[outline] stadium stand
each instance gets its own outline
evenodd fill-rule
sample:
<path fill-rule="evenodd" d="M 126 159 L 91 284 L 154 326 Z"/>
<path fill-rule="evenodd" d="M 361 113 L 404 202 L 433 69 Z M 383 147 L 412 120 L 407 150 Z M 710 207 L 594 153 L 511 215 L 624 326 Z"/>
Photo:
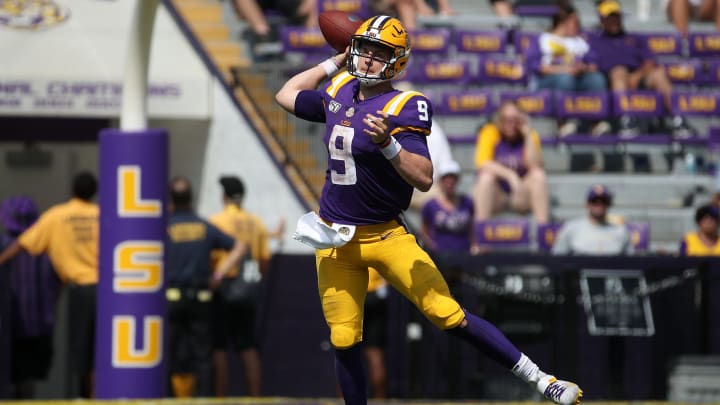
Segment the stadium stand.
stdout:
<path fill-rule="evenodd" d="M 531 11 L 517 17 L 511 24 L 494 16 L 487 2 L 457 0 L 452 3 L 458 14 L 450 18 L 443 16 L 418 17 L 419 30 L 414 33 L 413 59 L 407 78 L 435 101 L 435 118 L 448 135 L 454 154 L 466 173 L 459 188 L 468 191 L 473 184 L 475 138 L 479 127 L 490 118 L 495 108 L 503 99 L 517 98 L 533 119 L 533 125 L 541 133 L 552 198 L 552 217 L 558 222 L 576 215 L 583 209 L 582 199 L 572 198 L 581 194 L 588 184 L 601 182 L 616 191 L 617 201 L 613 211 L 631 223 L 641 224 L 648 250 L 673 251 L 682 233 L 692 227 L 691 213 L 694 206 L 709 198 L 714 189 L 714 159 L 708 151 L 716 144 L 708 139 L 709 129 L 716 124 L 720 100 L 720 47 L 717 34 L 704 25 L 693 23 L 688 43 L 684 43 L 658 6 L 644 16 L 632 4 L 627 6 L 626 25 L 641 38 L 658 57 L 676 87 L 671 111 L 664 111 L 660 95 L 645 91 L 631 91 L 621 94 L 565 94 L 554 102 L 549 92 L 529 92 L 522 56 L 550 22 L 544 14 Z M 613 118 L 621 114 L 630 114 L 648 119 L 647 133 L 627 140 L 614 136 L 594 138 L 579 133 L 559 140 L 556 135 L 556 117 Z M 281 34 L 286 53 L 282 69 L 287 75 L 305 64 L 316 63 L 329 53 L 319 32 L 297 28 L 284 28 Z M 701 135 L 684 139 L 672 139 L 660 120 L 670 113 L 682 114 L 691 118 Z M 296 143 L 310 143 L 304 150 L 315 154 L 315 162 L 322 162 L 324 151 L 312 139 L 319 130 L 311 125 L 294 122 L 288 127 L 303 126 L 302 132 L 282 135 Z M 597 23 L 594 1 L 578 0 L 574 3 L 579 10 L 584 30 L 592 30 Z M 317 191 L 321 187 L 322 173 L 309 167 L 300 170 L 307 172 Z M 537 248 L 537 229 L 529 233 Z M 274 68 L 255 64 L 255 70 Z M 332 8 L 335 2 L 320 2 Z M 267 87 L 278 86 L 269 79 Z"/>

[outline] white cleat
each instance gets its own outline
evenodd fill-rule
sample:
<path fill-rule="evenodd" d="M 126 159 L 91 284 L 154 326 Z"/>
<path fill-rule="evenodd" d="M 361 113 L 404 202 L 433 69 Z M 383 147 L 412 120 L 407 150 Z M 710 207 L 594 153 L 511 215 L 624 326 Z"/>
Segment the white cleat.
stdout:
<path fill-rule="evenodd" d="M 583 394 L 583 392 L 577 384 L 568 381 L 558 380 L 553 375 L 546 375 L 538 381 L 537 386 L 538 391 L 544 395 L 548 399 L 560 405 L 572 405 L 579 404 Z"/>

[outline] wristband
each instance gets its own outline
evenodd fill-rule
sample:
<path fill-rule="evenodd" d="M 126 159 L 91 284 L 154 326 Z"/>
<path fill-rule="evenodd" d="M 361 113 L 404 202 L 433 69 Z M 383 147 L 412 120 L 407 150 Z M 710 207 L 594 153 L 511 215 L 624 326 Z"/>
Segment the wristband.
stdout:
<path fill-rule="evenodd" d="M 390 160 L 397 156 L 402 148 L 402 146 L 394 137 L 390 136 L 390 141 L 388 145 L 380 148 L 380 150 L 386 159 Z"/>
<path fill-rule="evenodd" d="M 340 70 L 339 69 L 339 68 L 336 64 L 333 58 L 329 58 L 321 63 L 317 66 L 321 66 L 326 73 L 328 77 L 330 77 Z"/>
<path fill-rule="evenodd" d="M 382 142 L 376 143 L 375 143 L 380 149 L 384 148 L 390 144 L 391 142 L 391 136 L 387 136 Z"/>

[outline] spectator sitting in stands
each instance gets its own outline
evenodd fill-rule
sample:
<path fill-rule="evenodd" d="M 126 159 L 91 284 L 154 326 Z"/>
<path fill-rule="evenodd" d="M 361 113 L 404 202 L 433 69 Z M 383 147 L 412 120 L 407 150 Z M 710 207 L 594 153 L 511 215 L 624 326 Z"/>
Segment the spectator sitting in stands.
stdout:
<path fill-rule="evenodd" d="M 451 161 L 439 167 L 438 174 L 438 182 L 441 191 L 439 195 L 431 199 L 422 207 L 422 225 L 421 236 L 426 247 L 434 251 L 449 252 L 477 252 L 478 248 L 472 241 L 474 240 L 473 226 L 474 208 L 472 198 L 464 194 L 456 192 L 461 173 L 460 165 L 455 161 Z"/>
<path fill-rule="evenodd" d="M 630 232 L 624 224 L 615 223 L 608 218 L 608 210 L 612 203 L 612 194 L 605 186 L 597 184 L 591 187 L 587 196 L 587 202 L 588 216 L 571 220 L 562 226 L 552 248 L 552 254 L 559 255 L 569 255 L 573 254 L 586 255 L 628 255 L 634 253 Z"/>
<path fill-rule="evenodd" d="M 237 15 L 249 24 L 250 32 L 250 41 L 254 55 L 258 57 L 282 54 L 282 47 L 276 32 L 266 18 L 265 13 L 269 10 L 276 10 L 288 19 L 289 24 L 313 28 L 317 27 L 317 0 L 232 0 Z"/>
<path fill-rule="evenodd" d="M 641 40 L 630 35 L 624 29 L 620 4 L 615 0 L 605 0 L 598 5 L 597 9 L 600 19 L 601 31 L 589 36 L 590 47 L 596 55 L 599 70 L 609 79 L 611 90 L 618 92 L 645 88 L 656 91 L 662 94 L 666 111 L 671 111 L 671 104 L 672 84 L 667 75 L 663 66 L 659 65 L 645 43 Z M 677 115 L 672 117 L 671 129 L 674 136 L 679 137 L 686 137 L 696 132 L 687 122 L 684 117 Z M 639 133 L 637 120 L 628 116 L 621 116 L 619 134 L 623 136 L 633 136 Z"/>
<path fill-rule="evenodd" d="M 531 46 L 528 52 L 527 59 L 528 71 L 535 73 L 530 84 L 541 89 L 549 89 L 557 91 L 603 91 L 607 89 L 605 78 L 598 70 L 594 53 L 584 38 L 579 35 L 580 26 L 579 17 L 574 7 L 568 3 L 561 3 L 552 18 L 551 31 L 543 33 L 539 36 L 537 46 Z M 561 137 L 577 132 L 578 123 L 572 119 L 561 124 L 558 132 Z M 603 120 L 594 124 L 591 131 L 593 135 L 601 135 L 610 131 L 610 125 Z"/>
<path fill-rule="evenodd" d="M 500 105 L 493 120 L 482 127 L 479 132 L 476 145 L 476 167 L 478 171 L 473 193 L 476 221 L 488 220 L 492 214 L 508 205 L 513 211 L 526 212 L 531 210 L 537 223 L 544 224 L 548 222 L 549 195 L 546 176 L 543 166 L 540 138 L 536 131 L 531 128 L 528 117 L 517 105 L 514 101 L 509 100 Z"/>
<path fill-rule="evenodd" d="M 417 30 L 417 16 L 429 16 L 438 14 L 447 16 L 456 14 L 448 0 L 436 0 L 432 6 L 425 0 L 370 0 L 372 13 L 379 14 L 383 14 L 395 16 L 404 23 L 407 30 L 412 31 Z"/>
<path fill-rule="evenodd" d="M 720 0 L 665 0 L 668 19 L 673 23 L 676 29 L 684 38 L 688 38 L 688 27 L 691 17 L 699 21 L 714 22 L 717 29 L 720 30 Z"/>
<path fill-rule="evenodd" d="M 720 239 L 718 233 L 718 227 L 720 215 L 716 204 L 706 204 L 701 206 L 696 210 L 695 217 L 695 221 L 697 225 L 697 230 L 686 233 L 681 242 L 679 252 L 680 256 L 716 256 L 720 255 Z"/>

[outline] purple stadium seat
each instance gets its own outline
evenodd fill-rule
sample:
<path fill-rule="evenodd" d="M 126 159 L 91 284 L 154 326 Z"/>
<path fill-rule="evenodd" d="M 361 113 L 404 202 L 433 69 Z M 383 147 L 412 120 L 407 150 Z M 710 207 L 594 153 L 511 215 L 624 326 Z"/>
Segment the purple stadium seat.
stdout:
<path fill-rule="evenodd" d="M 422 29 L 411 32 L 412 55 L 446 55 L 448 51 L 450 42 L 450 31 L 447 29 Z"/>
<path fill-rule="evenodd" d="M 613 105 L 613 115 L 617 116 L 624 115 L 643 117 L 658 117 L 663 115 L 664 111 L 663 102 L 661 94 L 653 91 L 627 91 L 612 93 Z"/>
<path fill-rule="evenodd" d="M 513 36 L 515 52 L 520 55 L 525 55 L 532 45 L 537 43 L 540 34 L 536 32 L 526 32 L 516 31 Z"/>
<path fill-rule="evenodd" d="M 707 69 L 704 77 L 706 85 L 712 86 L 716 86 L 714 87 L 720 86 L 720 60 L 711 60 L 713 61 L 708 61 L 706 65 Z"/>
<path fill-rule="evenodd" d="M 487 245 L 499 247 L 529 247 L 530 238 L 529 231 L 529 220 L 522 218 L 515 218 L 513 219 L 491 219 L 484 221 L 479 221 L 475 223 L 475 234 L 477 243 L 481 245 Z"/>
<path fill-rule="evenodd" d="M 318 12 L 329 11 L 335 10 L 349 12 L 347 13 L 355 14 L 363 18 L 369 18 L 371 14 L 370 8 L 368 0 L 318 0 Z"/>
<path fill-rule="evenodd" d="M 686 116 L 688 115 L 713 117 L 720 113 L 720 93 L 706 92 L 685 91 L 675 90 L 672 95 L 671 108 L 673 114 Z"/>
<path fill-rule="evenodd" d="M 411 68 L 409 80 L 419 84 L 446 83 L 463 84 L 472 78 L 471 70 L 471 63 L 467 60 L 454 60 L 450 61 L 446 60 L 439 61 L 431 60 L 426 60 L 414 64 L 410 64 Z"/>
<path fill-rule="evenodd" d="M 632 34 L 636 37 L 639 38 L 645 42 L 649 50 L 656 56 L 680 56 L 682 52 L 681 39 L 680 35 L 675 32 L 657 32 L 655 33 L 638 33 Z"/>
<path fill-rule="evenodd" d="M 720 56 L 720 33 L 714 32 L 704 32 L 700 33 L 690 33 L 688 42 L 689 44 L 689 52 L 691 57 L 715 57 Z"/>
<path fill-rule="evenodd" d="M 556 5 L 546 4 L 548 5 L 518 5 L 513 8 L 513 13 L 521 17 L 550 17 L 556 13 L 558 9 Z"/>
<path fill-rule="evenodd" d="M 549 90 L 540 90 L 538 91 L 508 92 L 500 92 L 500 101 L 503 102 L 507 100 L 515 100 L 522 110 L 531 116 L 546 117 L 554 115 L 552 92 Z"/>
<path fill-rule="evenodd" d="M 635 251 L 646 251 L 649 249 L 650 237 L 650 227 L 648 223 L 627 223 L 626 226 L 631 235 L 631 242 Z"/>
<path fill-rule="evenodd" d="M 479 30 L 456 30 L 454 37 L 454 42 L 458 52 L 481 53 L 504 53 L 507 43 L 507 32 L 497 30 L 493 31 Z"/>
<path fill-rule="evenodd" d="M 440 96 L 441 101 L 439 105 L 435 104 L 436 113 L 442 115 L 460 115 L 483 116 L 491 114 L 495 108 L 493 101 L 493 92 L 485 90 L 473 90 L 475 91 L 457 92 L 456 91 L 444 93 Z"/>
<path fill-rule="evenodd" d="M 708 84 L 709 81 L 708 74 L 704 71 L 703 66 L 704 62 L 697 59 L 681 60 L 677 60 L 663 63 L 668 78 L 675 84 L 696 85 Z"/>
<path fill-rule="evenodd" d="M 516 58 L 495 55 L 481 59 L 478 68 L 477 79 L 481 84 L 490 83 L 502 83 L 515 84 L 525 86 L 527 83 L 527 77 L 524 64 Z"/>
<path fill-rule="evenodd" d="M 280 36 L 284 51 L 289 52 L 319 53 L 324 52 L 328 55 L 332 54 L 332 49 L 327 43 L 319 29 L 309 29 L 301 27 L 284 26 L 280 32 Z"/>
<path fill-rule="evenodd" d="M 555 109 L 557 116 L 563 118 L 603 119 L 610 115 L 610 102 L 608 92 L 556 92 Z"/>
<path fill-rule="evenodd" d="M 554 243 L 558 233 L 563 224 L 559 223 L 551 223 L 549 224 L 539 224 L 537 227 L 537 239 L 538 249 L 543 252 L 550 252 Z"/>

